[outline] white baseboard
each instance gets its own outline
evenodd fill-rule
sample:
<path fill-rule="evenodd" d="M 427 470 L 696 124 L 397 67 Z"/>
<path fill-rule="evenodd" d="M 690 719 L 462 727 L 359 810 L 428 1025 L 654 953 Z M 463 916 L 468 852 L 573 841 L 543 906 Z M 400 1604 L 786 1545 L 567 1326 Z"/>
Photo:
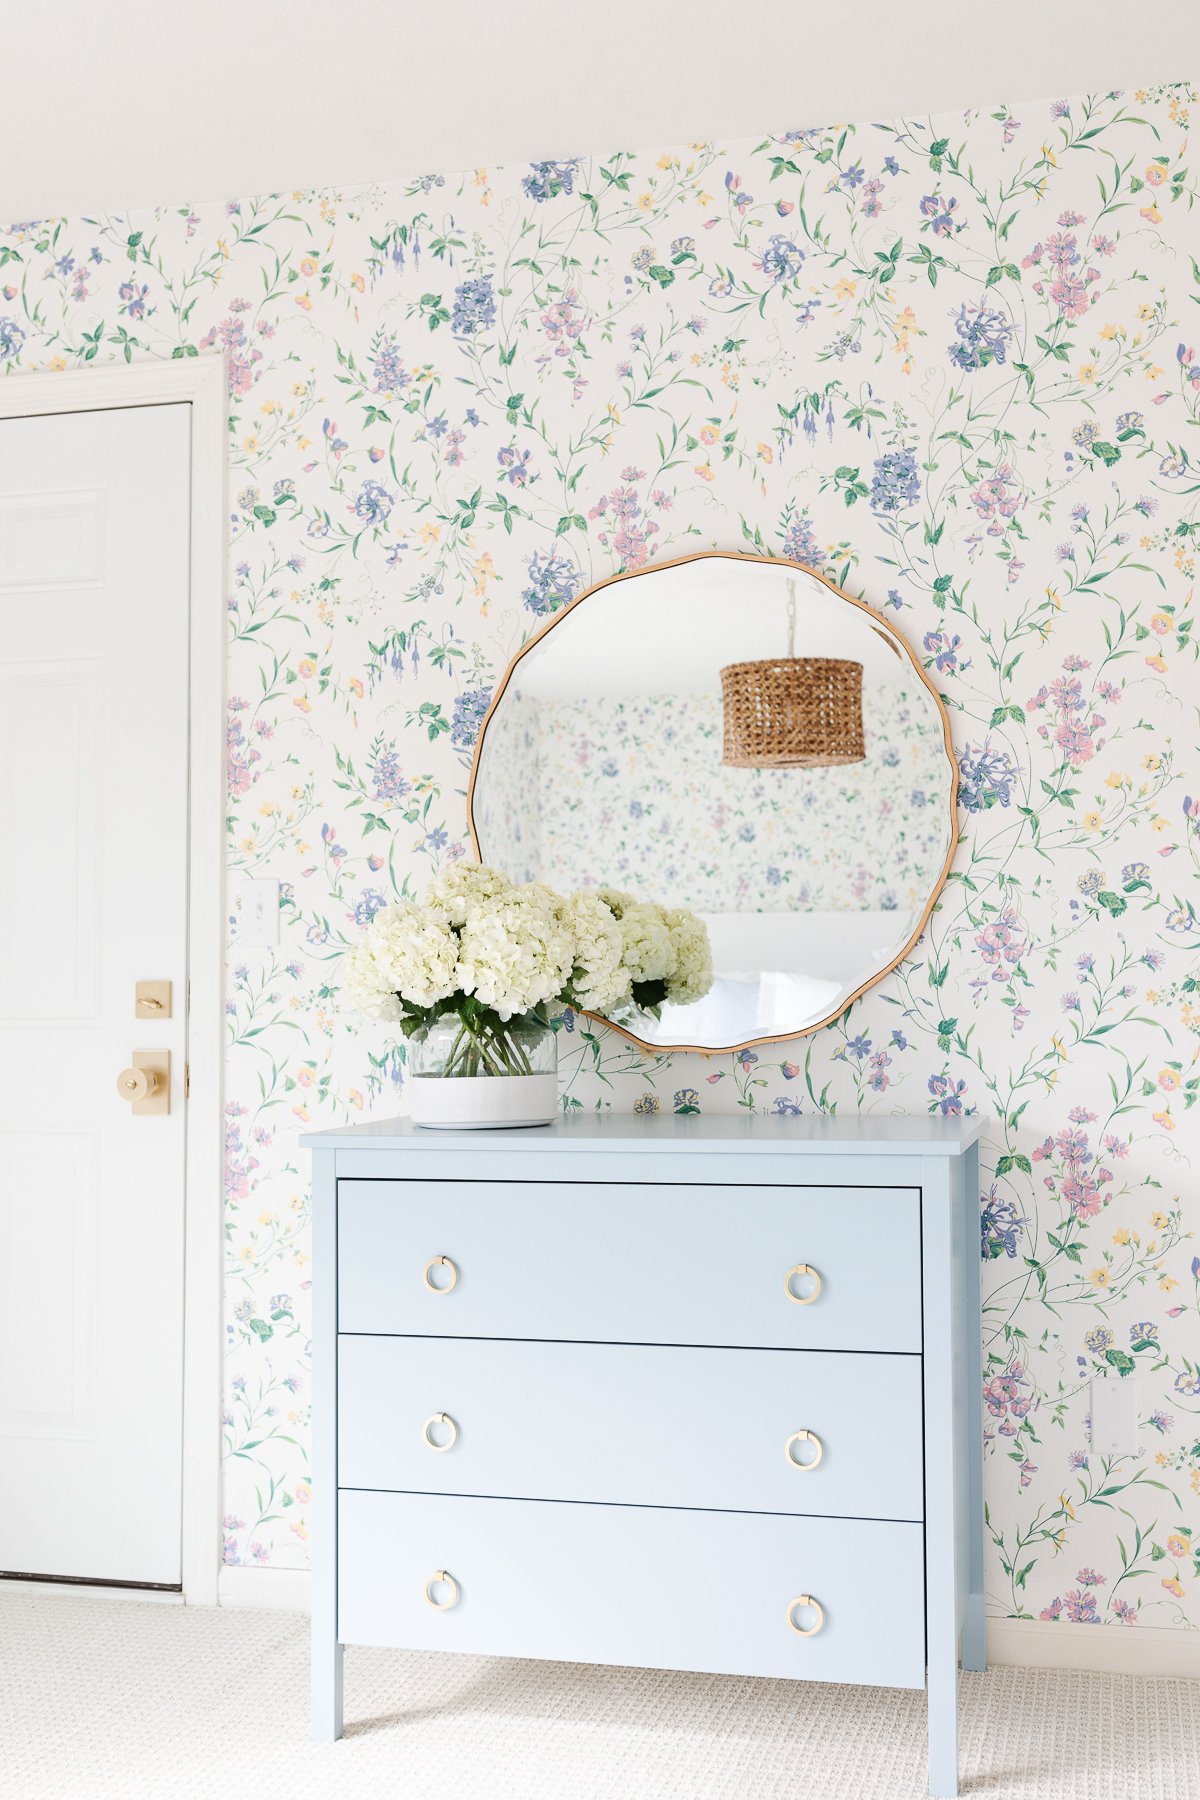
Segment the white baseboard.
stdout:
<path fill-rule="evenodd" d="M 1086 1625 L 1036 1620 L 989 1618 L 987 1625 L 988 1661 L 993 1664 L 1102 1673 L 1200 1678 L 1200 1631 L 1139 1625 L 1125 1626 L 1108 1624 Z"/>
<path fill-rule="evenodd" d="M 218 1581 L 218 1605 L 225 1607 L 253 1608 L 307 1613 L 309 1609 L 310 1576 L 307 1570 L 291 1570 L 254 1566 L 226 1567 L 221 1568 Z"/>
<path fill-rule="evenodd" d="M 0 1583 L 0 1594 L 19 1594 L 52 1600 L 57 1599 L 113 1600 L 143 1604 L 182 1605 L 184 1601 L 183 1593 L 68 1582 L 28 1581 L 17 1579 L 2 1579 Z"/>

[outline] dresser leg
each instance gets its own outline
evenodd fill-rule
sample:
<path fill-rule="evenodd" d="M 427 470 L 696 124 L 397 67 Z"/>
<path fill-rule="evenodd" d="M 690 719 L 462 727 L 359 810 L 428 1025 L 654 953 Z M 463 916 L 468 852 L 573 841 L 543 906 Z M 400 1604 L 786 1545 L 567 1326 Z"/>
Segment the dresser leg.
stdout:
<path fill-rule="evenodd" d="M 967 1595 L 964 1613 L 961 1646 L 961 1665 L 964 1670 L 980 1672 L 987 1670 L 986 1620 L 984 1596 L 979 1592 Z"/>
<path fill-rule="evenodd" d="M 947 1669 L 939 1671 L 930 1665 L 927 1684 L 928 1722 L 929 1792 L 932 1800 L 957 1800 L 958 1785 L 957 1672 L 952 1663 Z"/>
<path fill-rule="evenodd" d="M 311 1736 L 316 1742 L 331 1742 L 341 1738 L 343 1727 L 343 1648 L 341 1644 L 317 1643 L 313 1642 L 311 1654 Z"/>

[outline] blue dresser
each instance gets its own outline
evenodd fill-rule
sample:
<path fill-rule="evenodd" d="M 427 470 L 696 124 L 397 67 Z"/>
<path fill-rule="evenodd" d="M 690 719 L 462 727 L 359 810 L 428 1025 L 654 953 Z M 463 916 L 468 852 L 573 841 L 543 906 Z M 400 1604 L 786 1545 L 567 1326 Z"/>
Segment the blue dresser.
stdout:
<path fill-rule="evenodd" d="M 535 1130 L 428 1132 L 390 1121 L 308 1136 L 314 1167 L 314 1451 L 313 1730 L 320 1740 L 340 1735 L 345 1643 L 928 1688 L 931 1795 L 957 1793 L 956 1671 L 984 1666 L 977 1135 L 974 1120 L 640 1117 L 587 1114 Z"/>

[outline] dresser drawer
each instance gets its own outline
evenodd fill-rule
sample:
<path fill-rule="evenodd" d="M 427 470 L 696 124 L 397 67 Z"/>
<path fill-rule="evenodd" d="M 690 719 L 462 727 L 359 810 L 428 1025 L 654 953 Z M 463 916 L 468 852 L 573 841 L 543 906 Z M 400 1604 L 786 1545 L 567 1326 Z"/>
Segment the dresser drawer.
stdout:
<path fill-rule="evenodd" d="M 736 1510 L 920 1520 L 923 1508 L 921 1364 L 914 1356 L 342 1335 L 338 1346 L 339 1480 L 346 1487 Z M 788 1442 L 800 1431 L 815 1433 L 815 1441 Z"/>
<path fill-rule="evenodd" d="M 342 1332 L 912 1352 L 921 1350 L 920 1198 L 918 1189 L 475 1182 L 344 1179 L 338 1183 L 339 1328 Z"/>
<path fill-rule="evenodd" d="M 338 1636 L 346 1643 L 905 1686 L 921 1686 L 925 1677 L 923 1532 L 919 1525 L 473 1498 L 449 1498 L 350 1491 L 339 1495 Z M 814 1636 L 802 1636 L 789 1627 L 789 1604 L 805 1594 L 819 1602 L 825 1616 Z M 458 1585 L 458 1602 L 440 1609 L 428 1602 L 425 1585 L 442 1570 Z M 433 1587 L 433 1598 L 451 1600 L 453 1589 L 444 1583 Z M 796 1622 L 812 1627 L 819 1617 L 807 1611 Z"/>

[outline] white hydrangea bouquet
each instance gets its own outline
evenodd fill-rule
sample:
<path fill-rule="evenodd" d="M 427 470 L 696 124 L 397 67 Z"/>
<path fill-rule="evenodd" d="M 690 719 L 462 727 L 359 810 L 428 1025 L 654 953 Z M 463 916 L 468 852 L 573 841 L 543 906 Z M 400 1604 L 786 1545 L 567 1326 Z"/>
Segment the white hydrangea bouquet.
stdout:
<path fill-rule="evenodd" d="M 564 897 L 543 884 L 514 884 L 502 872 L 484 865 L 453 864 L 436 877 L 423 902 L 401 899 L 376 913 L 360 942 L 346 955 L 342 998 L 353 1010 L 398 1024 L 410 1042 L 410 1076 L 542 1079 L 541 1094 L 553 1091 L 550 1115 L 557 1108 L 553 1037 L 546 1013 L 557 1006 L 589 1011 L 617 1020 L 636 1012 L 657 1013 L 664 1000 L 683 1005 L 704 997 L 712 982 L 711 950 L 705 925 L 695 914 L 611 889 L 583 890 Z M 436 1100 L 416 1092 L 433 1084 L 410 1083 L 414 1119 L 430 1106 L 441 1115 L 456 1111 L 446 1091 Z M 545 1102 L 530 1093 L 503 1098 L 498 1091 L 481 1103 L 497 1113 Z M 467 1123 L 461 1116 L 437 1117 L 421 1123 Z M 512 1116 L 497 1116 L 476 1123 L 516 1123 Z"/>

